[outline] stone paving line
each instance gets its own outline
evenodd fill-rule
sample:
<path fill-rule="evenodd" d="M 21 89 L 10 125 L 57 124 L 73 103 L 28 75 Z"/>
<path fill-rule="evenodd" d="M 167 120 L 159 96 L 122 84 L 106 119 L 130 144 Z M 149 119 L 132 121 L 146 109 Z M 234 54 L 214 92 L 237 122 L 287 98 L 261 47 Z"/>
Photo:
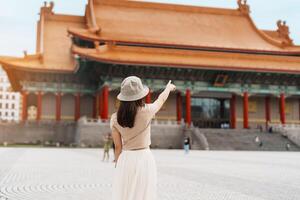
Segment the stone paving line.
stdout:
<path fill-rule="evenodd" d="M 181 150 L 153 150 L 158 166 L 158 200 L 300 200 L 300 154 L 289 152 L 247 152 L 203 151 L 192 151 L 187 157 Z M 103 149 L 80 149 L 48 148 L 0 148 L 0 200 L 81 200 L 109 200 L 111 196 L 112 177 L 114 170 L 113 162 L 101 162 Z"/>

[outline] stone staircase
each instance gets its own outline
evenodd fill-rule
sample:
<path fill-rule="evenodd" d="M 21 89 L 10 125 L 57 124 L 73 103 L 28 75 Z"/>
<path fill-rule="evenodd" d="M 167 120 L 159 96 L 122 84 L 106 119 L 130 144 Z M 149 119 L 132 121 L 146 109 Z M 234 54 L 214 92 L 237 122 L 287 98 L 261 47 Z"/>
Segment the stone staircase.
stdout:
<path fill-rule="evenodd" d="M 191 139 L 192 137 L 191 144 L 191 149 L 196 150 L 209 150 L 209 146 L 206 136 L 201 132 L 199 128 L 195 128 L 191 131 L 190 136 Z"/>
<path fill-rule="evenodd" d="M 205 136 L 210 150 L 237 150 L 260 151 L 286 151 L 286 144 L 289 143 L 290 145 L 290 151 L 300 151 L 300 148 L 288 139 L 277 133 L 272 133 L 272 134 L 261 132 L 258 130 L 242 130 L 220 129 L 197 129 L 200 131 L 193 131 L 192 136 L 193 140 L 192 149 L 204 149 L 203 145 L 196 138 L 202 137 L 201 134 Z M 261 147 L 255 142 L 255 137 L 257 136 L 259 137 L 263 144 Z"/>

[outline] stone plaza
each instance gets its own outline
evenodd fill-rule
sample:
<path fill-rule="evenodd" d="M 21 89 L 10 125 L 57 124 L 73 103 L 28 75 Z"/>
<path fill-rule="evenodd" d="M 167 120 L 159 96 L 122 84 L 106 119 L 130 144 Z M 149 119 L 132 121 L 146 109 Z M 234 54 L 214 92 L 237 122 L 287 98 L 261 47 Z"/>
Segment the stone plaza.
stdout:
<path fill-rule="evenodd" d="M 184 155 L 182 150 L 153 150 L 158 166 L 158 200 L 284 200 L 300 200 L 300 154 L 289 152 L 262 152 L 230 151 L 191 151 L 189 155 Z M 103 149 L 75 149 L 53 148 L 0 148 L 0 199 L 17 200 L 44 200 L 48 199 L 63 200 L 110 200 L 114 167 L 113 162 L 102 162 Z"/>

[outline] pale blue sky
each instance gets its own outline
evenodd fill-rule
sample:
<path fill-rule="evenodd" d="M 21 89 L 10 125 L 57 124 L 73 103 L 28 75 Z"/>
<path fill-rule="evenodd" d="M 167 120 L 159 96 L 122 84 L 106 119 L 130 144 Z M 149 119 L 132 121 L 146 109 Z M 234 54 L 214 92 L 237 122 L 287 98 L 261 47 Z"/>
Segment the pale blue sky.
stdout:
<path fill-rule="evenodd" d="M 17 56 L 22 55 L 22 51 L 26 50 L 30 53 L 35 53 L 36 31 L 36 23 L 38 19 L 38 14 L 40 6 L 43 5 L 44 0 L 0 0 L 0 55 L 12 55 Z M 276 29 L 276 21 L 279 19 L 286 20 L 289 26 L 294 40 L 296 44 L 300 45 L 300 0 L 247 0 L 251 7 L 251 15 L 259 29 Z M 237 8 L 236 0 L 150 0 L 148 1 L 160 2 L 184 4 L 204 6 L 208 6 L 230 8 Z M 86 0 L 54 0 L 55 4 L 55 13 L 62 13 L 78 15 L 83 15 L 86 2 Z"/>

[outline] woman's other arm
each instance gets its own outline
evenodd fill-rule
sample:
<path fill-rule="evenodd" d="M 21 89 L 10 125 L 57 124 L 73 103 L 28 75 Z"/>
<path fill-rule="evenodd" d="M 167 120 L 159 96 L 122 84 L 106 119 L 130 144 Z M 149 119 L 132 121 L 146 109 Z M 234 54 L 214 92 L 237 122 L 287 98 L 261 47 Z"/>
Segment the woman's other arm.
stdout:
<path fill-rule="evenodd" d="M 122 142 L 121 135 L 120 133 L 114 125 L 114 122 L 116 117 L 116 113 L 114 113 L 111 117 L 110 123 L 110 127 L 112 132 L 112 137 L 115 147 L 115 153 L 114 151 L 115 157 L 115 163 L 117 164 L 118 159 L 120 154 L 121 154 L 122 150 Z"/>
<path fill-rule="evenodd" d="M 112 134 L 113 140 L 115 147 L 115 153 L 114 151 L 115 157 L 115 159 L 116 165 L 118 160 L 120 153 L 121 155 L 122 149 L 122 144 L 121 135 L 117 129 L 113 127 L 112 130 Z"/>

